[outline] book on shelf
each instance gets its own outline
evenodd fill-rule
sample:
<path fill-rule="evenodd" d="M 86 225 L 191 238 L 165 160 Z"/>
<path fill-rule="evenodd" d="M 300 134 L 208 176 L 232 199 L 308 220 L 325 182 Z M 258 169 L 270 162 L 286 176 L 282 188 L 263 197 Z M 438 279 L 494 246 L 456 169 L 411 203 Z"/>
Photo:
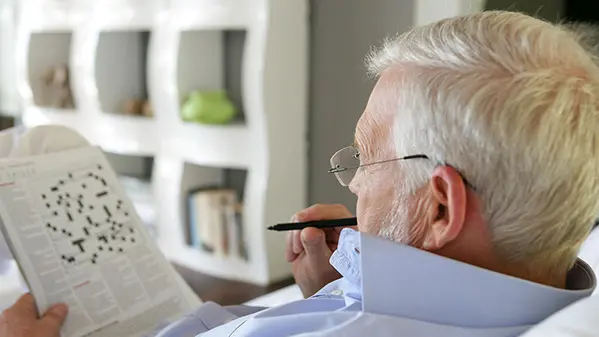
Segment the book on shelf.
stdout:
<path fill-rule="evenodd" d="M 242 223 L 242 207 L 238 200 L 236 191 L 231 189 L 211 187 L 197 189 L 189 193 L 187 202 L 188 204 L 188 210 L 190 243 L 192 247 L 212 254 L 218 257 L 231 257 L 247 260 L 247 253 L 243 236 Z"/>
<path fill-rule="evenodd" d="M 69 315 L 62 329 L 62 337 L 141 336 L 153 332 L 157 325 L 177 318 L 198 305 L 200 301 L 162 254 L 147 231 L 116 175 L 99 148 L 89 146 L 56 153 L 16 158 L 0 159 L 0 228 L 17 262 L 40 311 L 44 312 L 50 306 L 58 302 L 66 303 L 70 307 Z"/>

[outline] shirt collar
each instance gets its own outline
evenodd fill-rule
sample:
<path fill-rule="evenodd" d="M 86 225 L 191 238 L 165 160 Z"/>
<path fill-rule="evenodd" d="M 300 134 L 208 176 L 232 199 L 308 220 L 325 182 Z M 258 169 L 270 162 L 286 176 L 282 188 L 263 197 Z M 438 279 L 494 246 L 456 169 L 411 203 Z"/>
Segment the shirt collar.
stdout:
<path fill-rule="evenodd" d="M 585 262 L 578 260 L 568 275 L 567 289 L 559 289 L 498 273 L 433 254 L 428 252 L 345 228 L 341 233 L 338 248 L 329 261 L 354 288 L 361 289 L 363 311 L 373 313 L 411 318 L 442 324 L 476 327 L 500 327 L 535 324 L 568 305 L 591 294 L 596 285 L 595 274 Z"/>

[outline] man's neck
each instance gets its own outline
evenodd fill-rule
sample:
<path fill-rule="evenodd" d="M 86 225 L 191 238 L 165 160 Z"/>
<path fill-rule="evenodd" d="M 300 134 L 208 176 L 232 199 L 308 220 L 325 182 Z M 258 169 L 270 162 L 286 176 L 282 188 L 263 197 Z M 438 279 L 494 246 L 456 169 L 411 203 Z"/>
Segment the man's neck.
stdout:
<path fill-rule="evenodd" d="M 466 252 L 460 249 L 452 249 L 436 251 L 434 253 L 456 260 L 499 273 L 523 279 L 540 284 L 562 289 L 566 287 L 566 279 L 568 271 L 558 272 L 554 270 L 548 270 L 537 265 L 529 263 L 525 264 L 514 263 L 510 263 L 503 261 L 490 249 L 479 247 L 472 247 Z"/>
<path fill-rule="evenodd" d="M 562 289 L 566 288 L 567 271 L 558 274 L 553 271 L 544 271 L 540 268 L 520 266 L 511 265 L 509 266 L 505 266 L 497 270 L 490 268 L 486 268 L 491 270 L 537 283 L 553 287 Z"/>
<path fill-rule="evenodd" d="M 562 289 L 566 287 L 566 277 L 569 270 L 557 271 L 553 268 L 542 267 L 539 263 L 532 262 L 524 263 L 525 262 L 517 263 L 506 261 L 499 254 L 492 243 L 491 235 L 485 222 L 480 218 L 470 215 L 471 220 L 468 221 L 459 237 L 439 250 L 432 252 L 439 255 L 503 274 L 508 275 L 540 284 Z"/>
<path fill-rule="evenodd" d="M 536 266 L 533 264 L 526 264 L 506 263 L 492 256 L 488 256 L 485 258 L 479 255 L 473 259 L 464 258 L 466 259 L 456 258 L 456 259 L 485 269 L 537 283 L 553 287 L 562 289 L 566 288 L 566 284 L 567 270 L 557 273 L 553 270 L 546 270 L 540 266 Z"/>

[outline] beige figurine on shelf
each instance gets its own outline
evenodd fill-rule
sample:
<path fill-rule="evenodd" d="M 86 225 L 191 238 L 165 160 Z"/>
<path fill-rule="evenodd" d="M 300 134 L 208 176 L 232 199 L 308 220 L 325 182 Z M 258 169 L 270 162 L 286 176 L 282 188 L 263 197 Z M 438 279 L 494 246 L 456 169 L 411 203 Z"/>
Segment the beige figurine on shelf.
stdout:
<path fill-rule="evenodd" d="M 129 99 L 124 103 L 123 107 L 123 111 L 125 115 L 140 116 L 149 117 L 153 117 L 153 110 L 151 104 L 149 100 L 143 99 Z"/>
<path fill-rule="evenodd" d="M 50 98 L 46 105 L 54 108 L 67 109 L 74 109 L 74 104 L 73 97 L 71 92 L 69 74 L 69 70 L 67 65 L 59 65 L 50 68 L 44 75 L 42 79 L 43 82 L 47 91 L 46 97 Z"/>

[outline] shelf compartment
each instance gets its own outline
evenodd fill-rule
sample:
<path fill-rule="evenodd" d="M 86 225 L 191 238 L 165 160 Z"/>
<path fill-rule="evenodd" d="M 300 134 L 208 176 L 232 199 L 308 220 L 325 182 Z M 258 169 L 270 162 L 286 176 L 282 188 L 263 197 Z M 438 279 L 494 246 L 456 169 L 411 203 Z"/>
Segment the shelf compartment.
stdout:
<path fill-rule="evenodd" d="M 266 280 L 261 270 L 257 269 L 254 259 L 256 247 L 247 246 L 247 253 L 245 257 L 241 254 L 230 254 L 226 256 L 215 254 L 193 247 L 190 243 L 190 230 L 187 213 L 188 207 L 188 193 L 200 187 L 213 186 L 233 188 L 238 194 L 237 196 L 244 206 L 248 205 L 254 209 L 243 209 L 242 230 L 237 232 L 243 238 L 251 239 L 253 236 L 249 229 L 253 225 L 248 222 L 257 204 L 248 198 L 253 193 L 245 186 L 250 182 L 248 170 L 237 170 L 232 167 L 220 167 L 204 165 L 197 165 L 183 160 L 173 153 L 169 152 L 157 157 L 155 165 L 154 186 L 160 193 L 161 201 L 158 205 L 159 229 L 160 233 L 157 242 L 161 250 L 169 260 L 193 270 L 219 277 L 241 280 L 258 284 L 264 284 Z"/>
<path fill-rule="evenodd" d="M 151 181 L 153 170 L 153 157 L 149 156 L 137 156 L 117 154 L 105 150 L 105 156 L 112 167 L 119 176 L 124 176 L 145 181 Z"/>
<path fill-rule="evenodd" d="M 28 62 L 28 80 L 32 92 L 34 104 L 40 107 L 69 110 L 75 109 L 75 103 L 71 88 L 69 59 L 71 46 L 72 33 L 68 32 L 55 32 L 53 33 L 35 33 L 31 35 L 29 43 Z"/>
<path fill-rule="evenodd" d="M 221 259 L 248 260 L 248 249 L 243 218 L 244 192 L 247 175 L 247 171 L 243 169 L 222 168 L 196 165 L 185 163 L 183 169 L 183 175 L 181 181 L 181 219 L 185 219 L 183 231 L 186 245 L 204 253 Z"/>
<path fill-rule="evenodd" d="M 193 92 L 217 92 L 224 91 L 227 97 L 227 101 L 233 104 L 237 112 L 231 123 L 245 123 L 244 108 L 241 91 L 242 71 L 242 63 L 246 32 L 242 30 L 219 31 L 215 30 L 191 30 L 181 32 L 179 43 L 177 66 L 177 86 L 181 105 L 179 109 L 181 114 L 183 107 L 188 106 L 190 97 Z M 224 102 L 221 100 L 215 104 Z M 195 122 L 186 121 L 190 124 Z"/>
<path fill-rule="evenodd" d="M 107 113 L 131 115 L 143 117 L 143 104 L 148 100 L 147 85 L 147 52 L 150 35 L 148 31 L 104 31 L 99 34 L 95 67 L 96 82 L 100 107 L 103 112 Z"/>
<path fill-rule="evenodd" d="M 145 156 L 135 156 L 121 155 L 108 152 L 105 152 L 106 158 L 119 177 L 119 179 L 126 193 L 131 200 L 140 218 L 150 233 L 153 237 L 157 237 L 156 212 L 156 205 L 152 186 L 153 164 L 153 157 Z"/>

